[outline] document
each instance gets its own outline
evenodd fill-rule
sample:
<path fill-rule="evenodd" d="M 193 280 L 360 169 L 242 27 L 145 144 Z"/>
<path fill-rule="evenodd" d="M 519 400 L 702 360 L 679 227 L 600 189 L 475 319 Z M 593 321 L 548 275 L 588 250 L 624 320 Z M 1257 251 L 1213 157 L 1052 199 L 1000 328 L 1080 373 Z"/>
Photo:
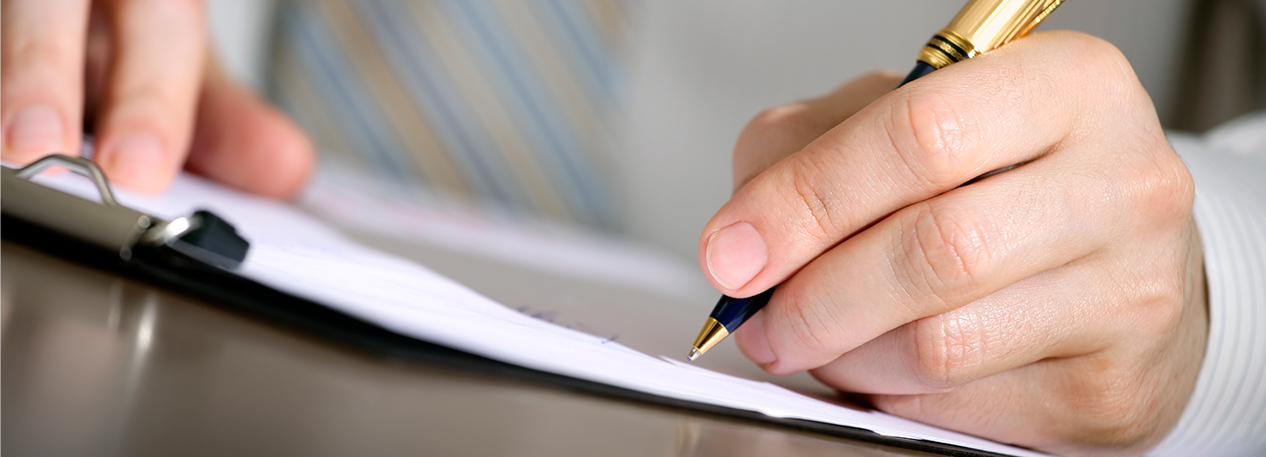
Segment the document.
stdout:
<path fill-rule="evenodd" d="M 122 204 L 163 217 L 176 217 L 200 209 L 210 210 L 236 226 L 240 234 L 251 242 L 251 248 L 238 273 L 281 291 L 333 308 L 401 334 L 525 367 L 675 399 L 753 411 L 775 417 L 793 418 L 865 429 L 884 435 L 937 442 L 1016 456 L 1038 456 L 1042 454 L 918 423 L 875 411 L 863 411 L 797 393 L 771 383 L 755 381 L 716 372 L 657 354 L 648 354 L 603 337 L 534 318 L 496 302 L 417 263 L 364 247 L 344 237 L 342 233 L 288 204 L 246 195 L 191 175 L 181 175 L 162 195 L 152 196 L 119 189 L 116 196 Z M 39 176 L 36 181 L 95 201 L 95 190 L 88 180 L 70 173 Z"/>
<path fill-rule="evenodd" d="M 442 245 L 453 250 L 498 261 L 571 277 L 624 285 L 680 298 L 715 295 L 715 290 L 699 277 L 695 265 L 619 238 L 492 208 L 478 208 L 467 202 L 457 202 L 424 190 L 385 183 L 333 167 L 321 170 L 302 197 L 299 206 L 342 228 L 382 235 L 403 241 Z"/>

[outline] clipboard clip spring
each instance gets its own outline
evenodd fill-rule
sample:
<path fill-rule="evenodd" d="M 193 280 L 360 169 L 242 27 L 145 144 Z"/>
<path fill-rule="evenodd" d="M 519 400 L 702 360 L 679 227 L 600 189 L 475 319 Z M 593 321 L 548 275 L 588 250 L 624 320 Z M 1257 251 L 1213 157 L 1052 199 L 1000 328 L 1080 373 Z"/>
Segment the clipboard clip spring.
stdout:
<path fill-rule="evenodd" d="M 54 230 L 97 246 L 117 252 L 122 260 L 131 260 L 139 252 L 158 252 L 166 248 L 204 263 L 227 269 L 235 269 L 243 262 L 249 247 L 249 242 L 237 234 L 233 226 L 209 211 L 199 210 L 190 215 L 167 220 L 137 211 L 119 204 L 102 170 L 89 159 L 53 153 L 19 169 L 3 168 L 0 209 L 6 214 Z M 91 179 L 102 202 L 98 203 L 35 183 L 31 178 L 54 166 L 60 166 Z"/>

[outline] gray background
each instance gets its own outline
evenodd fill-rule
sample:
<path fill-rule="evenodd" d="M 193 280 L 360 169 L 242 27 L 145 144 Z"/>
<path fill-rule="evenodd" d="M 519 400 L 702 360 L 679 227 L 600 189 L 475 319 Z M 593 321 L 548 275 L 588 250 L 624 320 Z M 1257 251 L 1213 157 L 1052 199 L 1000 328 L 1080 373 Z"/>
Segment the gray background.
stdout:
<path fill-rule="evenodd" d="M 908 70 L 922 44 L 952 18 L 963 2 L 943 0 L 842 1 L 822 0 L 770 1 L 698 0 L 689 1 L 647 0 L 637 10 L 632 62 L 630 117 L 623 135 L 623 149 L 613 160 L 626 223 L 623 230 L 633 238 L 649 242 L 693 263 L 700 229 L 730 193 L 730 155 L 736 135 L 751 117 L 765 108 L 820 94 L 858 75 L 877 69 Z M 1099 36 L 1115 44 L 1130 60 L 1162 114 L 1169 110 L 1188 2 L 1180 0 L 1066 1 L 1039 30 L 1073 29 Z M 260 82 L 270 2 L 255 0 L 220 0 L 209 3 L 212 33 L 228 67 L 239 78 L 253 84 Z"/>

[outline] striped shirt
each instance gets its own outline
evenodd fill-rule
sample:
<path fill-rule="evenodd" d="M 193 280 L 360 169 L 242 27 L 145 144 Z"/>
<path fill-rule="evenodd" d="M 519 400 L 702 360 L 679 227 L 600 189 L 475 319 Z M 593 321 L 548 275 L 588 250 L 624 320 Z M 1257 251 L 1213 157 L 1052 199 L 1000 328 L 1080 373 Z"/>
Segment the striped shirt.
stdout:
<path fill-rule="evenodd" d="M 628 4 L 614 0 L 471 1 L 451 0 L 418 1 L 384 0 L 365 2 L 320 0 L 284 2 L 280 8 L 273 76 L 269 85 L 273 96 L 313 137 L 325 160 L 401 185 L 419 186 L 465 200 L 597 227 L 613 227 L 618 217 L 606 168 L 615 143 L 612 132 L 619 120 L 623 87 L 622 66 Z"/>
<path fill-rule="evenodd" d="M 1209 312 L 1209 331 L 1204 361 L 1193 393 L 1175 429 L 1150 455 L 1156 457 L 1210 455 L 1229 457 L 1260 457 L 1266 454 L 1266 111 L 1259 111 L 1200 138 L 1176 135 L 1171 137 L 1175 150 L 1179 152 L 1192 174 L 1196 187 L 1194 213 L 1204 250 Z"/>

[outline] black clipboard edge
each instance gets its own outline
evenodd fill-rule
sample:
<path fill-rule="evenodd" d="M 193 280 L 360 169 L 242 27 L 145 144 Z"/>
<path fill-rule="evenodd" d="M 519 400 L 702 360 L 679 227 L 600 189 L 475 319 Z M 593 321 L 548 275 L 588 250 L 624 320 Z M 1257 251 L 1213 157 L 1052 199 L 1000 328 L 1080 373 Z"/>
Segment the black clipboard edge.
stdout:
<path fill-rule="evenodd" d="M 228 309 L 265 319 L 383 357 L 515 378 L 547 386 L 641 404 L 649 404 L 725 418 L 775 425 L 871 443 L 955 457 L 1011 457 L 1007 455 L 930 441 L 886 436 L 865 429 L 798 419 L 776 418 L 756 412 L 670 398 L 518 366 L 428 342 L 393 332 L 321 304 L 288 294 L 227 271 L 203 264 L 173 251 L 149 252 L 124 262 L 118 255 L 4 214 L 0 221 L 4 228 L 0 236 L 76 263 L 112 272 L 198 300 L 211 302 Z"/>

